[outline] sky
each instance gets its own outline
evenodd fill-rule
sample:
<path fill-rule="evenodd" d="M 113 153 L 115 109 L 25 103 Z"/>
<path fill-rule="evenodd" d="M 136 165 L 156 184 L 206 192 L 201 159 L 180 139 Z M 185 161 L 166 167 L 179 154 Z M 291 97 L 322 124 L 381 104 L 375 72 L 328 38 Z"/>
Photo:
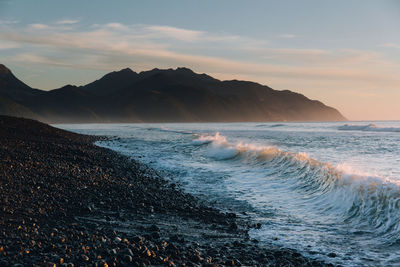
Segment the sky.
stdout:
<path fill-rule="evenodd" d="M 73 0 L 0 0 L 0 62 L 10 68 L 16 76 L 31 87 L 47 90 L 58 88 L 68 84 L 83 85 L 98 79 L 108 72 L 128 67 L 137 72 L 157 68 L 187 67 L 198 73 L 205 73 L 222 80 L 252 80 L 281 91 L 287 89 L 301 93 L 312 99 L 316 99 L 336 108 L 350 120 L 400 120 L 400 1 L 350 0 L 327 1 L 323 0 L 238 1 L 234 0 L 171 1 Z"/>

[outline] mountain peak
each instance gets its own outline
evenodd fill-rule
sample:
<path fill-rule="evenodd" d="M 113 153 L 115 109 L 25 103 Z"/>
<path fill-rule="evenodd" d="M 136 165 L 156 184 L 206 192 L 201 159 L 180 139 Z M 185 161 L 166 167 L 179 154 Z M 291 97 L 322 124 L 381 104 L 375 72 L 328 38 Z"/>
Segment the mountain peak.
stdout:
<path fill-rule="evenodd" d="M 163 73 L 171 74 L 175 73 L 190 74 L 195 74 L 195 72 L 188 68 L 184 67 L 177 67 L 176 69 L 170 68 L 166 69 L 154 68 L 150 70 L 146 71 L 143 71 L 138 74 L 146 74 Z"/>
<path fill-rule="evenodd" d="M 5 97 L 10 99 L 14 101 L 21 101 L 25 99 L 29 98 L 38 93 L 38 90 L 33 89 L 24 83 L 14 76 L 12 72 L 4 65 L 0 63 L 0 97 Z"/>
<path fill-rule="evenodd" d="M 79 88 L 75 85 L 68 84 L 64 86 L 58 89 L 68 89 Z"/>
<path fill-rule="evenodd" d="M 176 68 L 176 71 L 179 72 L 190 73 L 194 73 L 191 69 L 184 67 L 180 67 Z"/>
<path fill-rule="evenodd" d="M 117 72 L 124 73 L 134 73 L 134 71 L 128 67 L 123 69 L 122 69 L 119 71 Z"/>
<path fill-rule="evenodd" d="M 138 74 L 129 68 L 125 68 L 118 71 L 114 71 L 106 74 L 100 79 L 81 87 L 83 90 L 94 94 L 100 96 L 104 96 L 119 90 L 127 86 L 136 81 Z"/>
<path fill-rule="evenodd" d="M 1 64 L 0 65 L 0 74 L 8 74 L 12 72 L 5 66 L 6 65 Z"/>

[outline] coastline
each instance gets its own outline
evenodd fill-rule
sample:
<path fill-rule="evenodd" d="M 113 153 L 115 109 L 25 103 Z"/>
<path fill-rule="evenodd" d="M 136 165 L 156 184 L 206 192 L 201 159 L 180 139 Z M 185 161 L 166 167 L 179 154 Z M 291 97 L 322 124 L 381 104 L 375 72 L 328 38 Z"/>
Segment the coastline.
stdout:
<path fill-rule="evenodd" d="M 163 179 L 157 172 L 146 166 L 110 150 L 93 145 L 98 137 L 80 135 L 55 128 L 32 120 L 0 116 L 0 197 L 1 202 L 0 237 L 0 265 L 30 266 L 34 265 L 47 266 L 144 266 L 148 265 L 207 266 L 333 266 L 316 260 L 304 257 L 298 252 L 288 249 L 265 247 L 250 239 L 246 230 L 257 226 L 240 216 L 213 208 L 204 201 L 182 191 L 179 186 Z"/>

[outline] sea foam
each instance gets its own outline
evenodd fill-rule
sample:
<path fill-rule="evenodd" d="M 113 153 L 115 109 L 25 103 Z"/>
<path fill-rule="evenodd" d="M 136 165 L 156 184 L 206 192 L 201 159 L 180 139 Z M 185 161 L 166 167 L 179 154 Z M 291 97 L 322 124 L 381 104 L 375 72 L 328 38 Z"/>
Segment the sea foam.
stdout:
<path fill-rule="evenodd" d="M 202 135 L 192 143 L 196 145 L 207 145 L 206 156 L 215 160 L 239 160 L 239 164 L 248 164 L 254 167 L 274 169 L 274 174 L 280 179 L 283 187 L 285 183 L 293 190 L 299 190 L 309 195 L 306 199 L 311 202 L 309 204 L 322 212 L 329 214 L 334 213 L 355 227 L 359 225 L 371 225 L 383 235 L 387 235 L 400 240 L 400 215 L 398 211 L 400 203 L 400 182 L 391 178 L 358 170 L 345 163 L 336 165 L 319 161 L 312 158 L 305 152 L 296 153 L 284 151 L 274 146 L 259 146 L 252 144 L 237 143 L 235 144 L 228 142 L 225 136 L 217 133 L 213 135 Z"/>

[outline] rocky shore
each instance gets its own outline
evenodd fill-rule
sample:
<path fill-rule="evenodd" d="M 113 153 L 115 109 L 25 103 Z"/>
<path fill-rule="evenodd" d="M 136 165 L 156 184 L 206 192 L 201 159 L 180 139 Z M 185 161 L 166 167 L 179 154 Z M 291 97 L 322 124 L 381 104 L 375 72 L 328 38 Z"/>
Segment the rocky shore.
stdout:
<path fill-rule="evenodd" d="M 153 170 L 134 161 L 109 150 L 92 145 L 98 138 L 67 132 L 32 120 L 0 116 L 0 266 L 197 266 L 330 266 L 325 263 L 304 257 L 296 251 L 271 247 L 264 247 L 248 237 L 247 230 L 252 227 L 259 227 L 235 214 L 219 210 L 210 206 L 205 202 L 182 191 L 178 185 L 168 182 Z"/>

